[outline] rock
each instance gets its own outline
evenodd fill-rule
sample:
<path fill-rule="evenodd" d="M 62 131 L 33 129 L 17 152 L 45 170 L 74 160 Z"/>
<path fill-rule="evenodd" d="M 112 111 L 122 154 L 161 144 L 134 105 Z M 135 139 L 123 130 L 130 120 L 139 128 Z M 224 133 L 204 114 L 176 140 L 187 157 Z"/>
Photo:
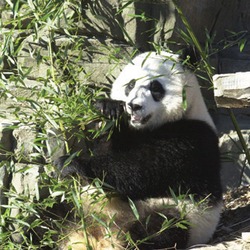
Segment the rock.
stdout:
<path fill-rule="evenodd" d="M 13 131 L 13 136 L 15 140 L 14 145 L 14 150 L 15 156 L 18 162 L 44 162 L 44 161 L 42 157 L 43 153 L 42 151 L 38 152 L 38 147 L 36 147 L 35 142 L 35 138 L 36 140 L 37 133 L 34 127 L 32 126 L 25 125 L 21 125 Z"/>
<path fill-rule="evenodd" d="M 250 106 L 250 92 L 249 83 L 250 73 L 249 71 L 247 72 L 239 72 L 232 74 L 217 74 L 213 76 L 214 92 L 215 98 L 217 105 L 217 107 L 234 108 L 241 108 Z"/>
<path fill-rule="evenodd" d="M 222 135 L 220 139 L 220 147 L 222 155 L 222 169 L 221 173 L 222 183 L 225 191 L 228 188 L 233 188 L 237 187 L 242 184 L 250 183 L 250 171 L 249 164 L 247 164 L 246 157 L 242 150 L 238 135 L 235 131 L 232 131 L 227 134 Z M 249 146 L 250 136 L 250 130 L 242 130 L 243 137 Z M 243 169 L 245 163 L 246 164 L 245 169 Z M 245 171 L 242 173 L 243 170 Z"/>
<path fill-rule="evenodd" d="M 44 172 L 44 167 L 41 165 L 30 164 L 16 163 L 15 166 L 15 170 L 13 173 L 12 181 L 11 183 L 17 194 L 21 194 L 32 199 L 33 199 L 35 196 L 38 201 L 40 199 L 40 195 L 38 187 L 39 178 L 40 174 Z"/>
<path fill-rule="evenodd" d="M 22 216 L 29 216 L 29 209 L 32 209 L 32 204 L 30 205 L 28 204 L 34 202 L 34 199 L 40 200 L 40 196 L 44 195 L 40 193 L 39 186 L 39 177 L 42 172 L 44 172 L 44 167 L 40 165 L 28 164 L 21 164 L 16 162 L 11 183 L 11 187 L 10 194 L 13 196 L 9 200 L 9 205 L 12 206 L 11 210 L 10 217 L 17 218 L 21 211 Z M 22 233 L 26 226 L 21 224 L 20 233 L 19 232 L 18 224 L 12 224 L 15 228 L 14 232 L 11 236 L 13 241 L 21 244 L 23 240 Z M 20 198 L 16 199 L 16 196 Z"/>
<path fill-rule="evenodd" d="M 132 53 L 133 48 L 128 46 L 121 46 L 112 42 L 110 39 L 100 40 L 96 38 L 90 38 L 81 36 L 78 38 L 82 40 L 82 46 L 75 49 L 72 45 L 72 39 L 67 37 L 68 36 L 60 35 L 56 36 L 53 41 L 53 54 L 56 54 L 61 61 L 66 60 L 64 65 L 57 64 L 57 60 L 53 63 L 54 73 L 52 69 L 49 51 L 50 35 L 48 30 L 45 29 L 39 32 L 38 38 L 33 34 L 27 37 L 23 42 L 23 49 L 20 51 L 17 59 L 19 64 L 31 69 L 27 77 L 29 80 L 24 81 L 27 85 L 26 90 L 31 92 L 32 87 L 35 87 L 39 89 L 39 86 L 43 87 L 43 83 L 38 79 L 47 79 L 50 75 L 54 74 L 58 77 L 74 77 L 75 82 L 90 83 L 88 82 L 101 83 L 109 83 L 109 79 L 115 78 L 120 72 L 122 65 L 127 63 L 126 56 Z M 68 64 L 76 65 L 75 69 L 67 69 Z M 119 64 L 114 55 L 118 56 L 119 60 Z M 73 71 L 77 69 L 77 73 Z M 16 88 L 19 91 L 18 85 Z M 54 55 L 53 60 L 56 58 Z"/>
<path fill-rule="evenodd" d="M 1 120 L 0 123 L 0 160 L 6 160 L 8 156 L 8 153 L 12 151 L 13 147 L 13 140 L 12 131 L 14 129 L 10 127 L 14 125 L 13 122 L 6 120 Z"/>
<path fill-rule="evenodd" d="M 46 128 L 48 138 L 45 143 L 46 143 L 46 151 L 47 157 L 49 157 L 52 163 L 54 161 L 61 156 L 66 154 L 66 151 L 65 142 L 62 134 L 59 134 L 59 133 L 56 129 L 47 127 L 47 130 Z"/>
<path fill-rule="evenodd" d="M 3 214 L 5 210 L 1 205 L 6 205 L 7 203 L 7 199 L 4 194 L 4 192 L 8 190 L 9 186 L 10 176 L 5 165 L 4 165 L 0 167 L 0 214 Z M 0 235 L 1 233 L 1 226 L 0 228 Z"/>
<path fill-rule="evenodd" d="M 220 243 L 213 245 L 209 245 L 203 244 L 205 245 L 198 245 L 196 248 L 195 246 L 188 249 L 193 250 L 247 250 L 250 248 L 246 248 L 245 249 L 246 245 L 243 241 L 239 240 L 235 240 L 237 241 L 226 241 L 222 243 Z"/>
<path fill-rule="evenodd" d="M 77 23 L 78 26 L 84 34 L 91 34 L 95 36 L 110 36 L 117 40 L 125 41 L 124 34 L 120 26 L 123 26 L 125 22 L 122 17 L 120 12 L 119 14 L 118 11 L 120 6 L 121 8 L 121 4 L 119 0 L 100 0 L 97 2 L 89 1 L 83 4 L 82 9 L 83 7 L 82 16 L 86 21 Z"/>

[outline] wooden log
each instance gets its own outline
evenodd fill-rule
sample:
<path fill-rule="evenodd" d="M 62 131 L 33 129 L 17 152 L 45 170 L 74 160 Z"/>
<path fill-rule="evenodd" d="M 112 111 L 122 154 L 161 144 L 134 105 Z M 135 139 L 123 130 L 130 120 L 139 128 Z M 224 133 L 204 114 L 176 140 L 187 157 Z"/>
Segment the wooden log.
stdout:
<path fill-rule="evenodd" d="M 216 103 L 218 107 L 231 108 L 237 108 L 250 107 L 250 72 L 236 72 L 238 73 L 230 74 L 217 74 L 213 76 L 214 91 L 215 99 Z"/>

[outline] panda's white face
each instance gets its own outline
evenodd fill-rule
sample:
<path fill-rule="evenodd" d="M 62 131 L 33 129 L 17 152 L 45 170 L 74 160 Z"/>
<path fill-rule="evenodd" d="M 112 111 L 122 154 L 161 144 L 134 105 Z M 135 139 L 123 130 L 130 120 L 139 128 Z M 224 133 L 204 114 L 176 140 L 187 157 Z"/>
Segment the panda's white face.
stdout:
<path fill-rule="evenodd" d="M 172 95 L 173 94 L 168 95 L 170 91 L 174 93 L 175 91 L 169 89 L 165 87 L 163 83 L 163 79 L 158 78 L 152 79 L 140 80 L 133 79 L 125 86 L 126 104 L 126 110 L 130 117 L 130 122 L 132 126 L 138 129 L 148 127 L 154 128 L 169 121 L 180 119 L 183 115 L 181 107 L 182 101 L 182 96 L 177 93 Z"/>
<path fill-rule="evenodd" d="M 130 125 L 138 129 L 145 129 L 143 128 L 154 129 L 166 123 L 182 119 L 195 119 L 205 121 L 216 130 L 213 122 L 208 112 L 202 96 L 198 82 L 194 74 L 187 70 L 184 70 L 178 56 L 167 52 L 162 52 L 160 55 L 155 52 L 144 53 L 138 56 L 130 63 L 125 67 L 113 84 L 111 92 L 111 99 L 124 101 L 126 105 L 126 112 L 131 116 Z M 185 102 L 185 107 L 184 104 L 183 99 Z"/>
<path fill-rule="evenodd" d="M 151 52 L 150 54 L 146 53 L 138 56 L 129 64 L 125 67 L 113 85 L 110 98 L 124 101 L 126 105 L 126 110 L 130 117 L 130 124 L 137 129 L 147 128 L 152 129 L 161 125 L 169 121 L 174 121 L 182 118 L 184 111 L 182 107 L 183 99 L 182 95 L 184 86 L 185 75 L 181 65 L 176 61 L 177 57 L 168 53 L 161 55 Z"/>

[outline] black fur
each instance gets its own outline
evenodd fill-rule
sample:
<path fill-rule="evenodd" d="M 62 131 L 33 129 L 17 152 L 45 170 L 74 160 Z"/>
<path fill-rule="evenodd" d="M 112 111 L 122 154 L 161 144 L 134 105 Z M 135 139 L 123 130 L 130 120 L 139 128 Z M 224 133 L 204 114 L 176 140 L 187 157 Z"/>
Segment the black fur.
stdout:
<path fill-rule="evenodd" d="M 161 234 L 158 233 L 162 228 L 163 223 L 166 221 L 162 213 L 161 214 L 157 213 L 150 214 L 150 219 L 146 218 L 140 221 L 136 221 L 129 230 L 131 237 L 135 242 L 142 239 L 148 239 L 139 245 L 139 248 L 144 250 L 161 249 L 168 247 L 174 248 L 178 243 L 178 249 L 183 249 L 186 247 L 188 240 L 188 230 L 184 230 L 181 228 L 176 226 L 172 226 L 167 229 L 162 231 Z M 169 212 L 165 214 L 169 222 L 172 219 L 177 221 L 179 217 L 178 215 L 174 216 Z"/>
<path fill-rule="evenodd" d="M 126 84 L 125 91 L 125 95 L 128 96 L 131 90 L 134 88 L 136 81 L 137 80 L 133 79 L 128 83 Z"/>
<path fill-rule="evenodd" d="M 199 52 L 196 48 L 195 46 L 186 46 L 182 51 L 180 58 L 182 61 L 186 61 L 187 59 L 187 63 L 186 66 L 193 68 L 190 66 L 196 66 L 201 60 L 201 56 Z"/>
<path fill-rule="evenodd" d="M 176 122 L 168 123 L 152 131 L 144 130 L 137 130 L 130 127 L 126 122 L 122 123 L 120 127 L 115 130 L 111 138 L 111 146 L 109 152 L 102 155 L 97 155 L 88 159 L 75 158 L 65 167 L 63 167 L 66 156 L 59 158 L 56 164 L 62 171 L 62 175 L 75 172 L 91 179 L 97 177 L 101 179 L 105 176 L 105 182 L 115 188 L 119 194 L 135 199 L 143 199 L 151 197 L 166 197 L 170 187 L 177 192 L 181 188 L 182 193 L 188 192 L 195 195 L 199 199 L 210 195 L 210 199 L 216 201 L 221 198 L 220 172 L 220 158 L 218 144 L 218 139 L 212 128 L 204 122 L 196 120 L 181 120 Z"/>
<path fill-rule="evenodd" d="M 150 83 L 150 89 L 153 99 L 157 102 L 161 101 L 166 94 L 166 91 L 165 90 L 159 81 L 155 80 Z"/>
<path fill-rule="evenodd" d="M 120 101 L 113 100 L 105 98 L 103 99 L 101 99 L 96 102 L 95 107 L 99 110 L 100 110 L 103 115 L 110 118 L 111 119 L 116 119 L 120 117 L 120 116 L 124 111 L 124 102 Z"/>
<path fill-rule="evenodd" d="M 192 194 L 197 201 L 208 197 L 209 204 L 215 204 L 222 199 L 222 191 L 220 181 L 220 158 L 218 144 L 218 139 L 212 128 L 203 121 L 193 120 L 182 120 L 165 124 L 154 130 L 137 130 L 129 126 L 127 120 L 122 120 L 121 124 L 114 132 L 110 140 L 109 150 L 105 150 L 105 153 L 96 155 L 87 159 L 74 158 L 70 163 L 65 164 L 68 157 L 66 156 L 59 158 L 56 164 L 60 171 L 62 176 L 75 173 L 90 179 L 97 178 L 104 179 L 107 184 L 113 187 L 121 197 L 129 197 L 133 200 L 162 197 L 169 197 L 171 188 L 178 195 L 181 189 L 181 194 Z M 178 241 L 178 247 L 185 247 L 188 239 L 188 231 L 177 228 L 172 228 L 155 237 L 151 238 L 140 246 L 140 249 L 148 249 L 169 247 Z M 149 235 L 158 231 L 161 227 L 163 220 L 158 214 L 153 214 L 147 231 L 145 231 L 145 226 L 143 221 L 137 222 L 129 229 L 130 233 L 133 240 L 139 240 Z M 107 99 L 99 103 L 99 108 L 106 114 L 120 114 L 122 103 Z M 166 216 L 172 219 L 171 214 Z M 112 111 L 108 111 L 109 107 Z"/>

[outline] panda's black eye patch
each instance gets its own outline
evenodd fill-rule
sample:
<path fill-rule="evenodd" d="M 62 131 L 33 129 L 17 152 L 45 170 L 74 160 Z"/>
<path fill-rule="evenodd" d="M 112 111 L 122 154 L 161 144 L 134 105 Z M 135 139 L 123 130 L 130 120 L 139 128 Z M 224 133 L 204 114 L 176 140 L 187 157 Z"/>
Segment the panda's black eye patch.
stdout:
<path fill-rule="evenodd" d="M 125 91 L 125 95 L 128 96 L 131 90 L 134 88 L 136 81 L 137 80 L 133 79 L 128 83 L 126 84 Z"/>
<path fill-rule="evenodd" d="M 150 83 L 150 89 L 152 96 L 155 101 L 159 101 L 162 100 L 165 95 L 165 90 L 159 81 L 155 80 Z"/>

